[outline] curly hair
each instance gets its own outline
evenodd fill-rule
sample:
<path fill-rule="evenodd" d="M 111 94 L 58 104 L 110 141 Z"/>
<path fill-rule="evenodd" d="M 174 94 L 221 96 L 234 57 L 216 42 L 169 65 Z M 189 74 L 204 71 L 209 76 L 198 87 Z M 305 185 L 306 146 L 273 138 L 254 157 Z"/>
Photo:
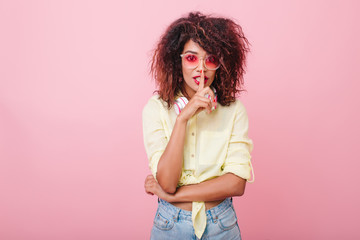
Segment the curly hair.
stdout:
<path fill-rule="evenodd" d="M 190 12 L 187 17 L 183 17 L 176 20 L 169 26 L 161 37 L 153 53 L 150 72 L 155 80 L 158 89 L 154 92 L 159 94 L 160 98 L 168 104 L 168 109 L 172 106 L 178 91 L 183 91 L 183 84 L 182 67 L 180 54 L 182 53 L 185 43 L 191 40 L 200 45 L 207 53 L 217 55 L 220 61 L 220 68 L 216 70 L 215 78 L 212 85 L 216 90 L 218 102 L 225 107 L 236 100 L 236 95 L 244 91 L 244 81 L 243 76 L 245 72 L 246 60 L 246 55 L 249 51 L 249 43 L 240 26 L 230 19 L 219 17 L 214 17 L 197 12 Z"/>

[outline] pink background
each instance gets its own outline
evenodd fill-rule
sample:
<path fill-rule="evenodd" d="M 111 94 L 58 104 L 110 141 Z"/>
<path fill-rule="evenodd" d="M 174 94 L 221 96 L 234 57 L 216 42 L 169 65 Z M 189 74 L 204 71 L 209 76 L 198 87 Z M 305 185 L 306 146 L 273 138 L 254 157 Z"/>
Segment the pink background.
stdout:
<path fill-rule="evenodd" d="M 143 182 L 149 171 L 142 138 L 141 111 L 154 89 L 154 83 L 148 74 L 151 51 L 159 37 L 171 22 L 190 10 L 200 10 L 206 13 L 217 13 L 236 19 L 241 25 L 252 46 L 245 79 L 248 92 L 241 97 L 248 111 L 250 123 L 250 137 L 254 140 L 253 163 L 256 178 L 255 183 L 247 185 L 245 195 L 234 200 L 243 239 L 360 239 L 358 224 L 360 195 L 359 190 L 359 151 L 360 121 L 359 106 L 360 54 L 359 1 L 340 0 L 254 1 L 196 1 L 11 1 L 0 1 L 0 238 L 5 240 L 148 239 L 156 207 L 157 199 L 144 193 Z"/>

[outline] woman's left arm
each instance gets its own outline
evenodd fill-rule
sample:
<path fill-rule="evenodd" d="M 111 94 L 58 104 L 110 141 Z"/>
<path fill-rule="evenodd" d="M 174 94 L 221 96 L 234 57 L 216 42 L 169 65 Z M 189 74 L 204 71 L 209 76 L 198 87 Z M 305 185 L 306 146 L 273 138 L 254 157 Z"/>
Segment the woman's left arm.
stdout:
<path fill-rule="evenodd" d="M 175 194 L 169 194 L 162 190 L 161 186 L 157 182 L 151 174 L 146 179 L 145 184 L 145 188 L 146 192 L 150 194 L 154 194 L 163 199 L 169 202 L 182 202 L 205 201 L 214 201 L 223 199 L 228 197 L 239 196 L 243 195 L 245 188 L 246 180 L 231 173 L 228 173 L 223 175 L 197 184 L 193 184 L 180 187 L 176 190 Z"/>

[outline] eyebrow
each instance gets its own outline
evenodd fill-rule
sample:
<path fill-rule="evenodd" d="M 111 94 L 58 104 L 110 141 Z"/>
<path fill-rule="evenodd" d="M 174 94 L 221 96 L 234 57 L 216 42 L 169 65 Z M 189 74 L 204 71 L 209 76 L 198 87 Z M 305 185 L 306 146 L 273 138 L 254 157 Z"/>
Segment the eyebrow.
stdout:
<path fill-rule="evenodd" d="M 188 50 L 183 54 L 189 53 L 198 54 L 197 52 L 189 50 Z"/>

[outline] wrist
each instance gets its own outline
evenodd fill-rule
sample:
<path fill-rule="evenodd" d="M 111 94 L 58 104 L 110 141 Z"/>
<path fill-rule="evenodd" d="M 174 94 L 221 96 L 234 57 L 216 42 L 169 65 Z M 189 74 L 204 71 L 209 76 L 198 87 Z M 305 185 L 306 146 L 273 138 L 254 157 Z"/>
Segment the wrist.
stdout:
<path fill-rule="evenodd" d="M 184 118 L 184 117 L 181 113 L 177 116 L 176 121 L 177 122 L 181 124 L 186 124 L 188 120 Z"/>

